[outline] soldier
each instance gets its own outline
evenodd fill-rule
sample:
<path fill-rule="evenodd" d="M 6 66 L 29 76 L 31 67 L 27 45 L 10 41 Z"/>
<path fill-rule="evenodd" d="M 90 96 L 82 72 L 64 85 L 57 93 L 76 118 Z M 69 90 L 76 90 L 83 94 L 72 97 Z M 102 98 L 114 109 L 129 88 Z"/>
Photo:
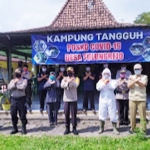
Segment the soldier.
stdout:
<path fill-rule="evenodd" d="M 8 90 L 11 90 L 11 99 L 10 97 L 11 103 L 11 118 L 13 126 L 13 128 L 10 134 L 14 134 L 18 132 L 17 124 L 18 122 L 17 112 L 19 112 L 20 119 L 22 123 L 22 134 L 26 134 L 26 127 L 27 121 L 26 117 L 27 109 L 25 104 L 26 104 L 25 90 L 27 86 L 27 80 L 23 79 L 21 76 L 21 70 L 17 69 L 15 71 L 15 78 L 11 80 L 11 81 L 8 85 Z"/>
<path fill-rule="evenodd" d="M 32 81 L 32 73 L 28 70 L 28 66 L 29 65 L 25 64 L 23 66 L 22 78 L 27 80 L 27 86 L 25 91 L 26 95 L 26 101 L 28 105 L 29 109 L 29 112 L 32 112 L 31 106 L 32 102 L 31 100 L 32 94 L 32 87 L 31 89 Z"/>

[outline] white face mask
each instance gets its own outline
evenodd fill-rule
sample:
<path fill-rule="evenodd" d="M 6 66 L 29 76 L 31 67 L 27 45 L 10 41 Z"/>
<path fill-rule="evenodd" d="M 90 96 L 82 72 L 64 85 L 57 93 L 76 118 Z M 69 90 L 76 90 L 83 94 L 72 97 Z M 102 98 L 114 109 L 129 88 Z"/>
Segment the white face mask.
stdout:
<path fill-rule="evenodd" d="M 90 71 L 90 67 L 86 67 L 86 71 Z"/>
<path fill-rule="evenodd" d="M 64 66 L 63 68 L 62 66 L 60 69 L 61 72 L 64 72 L 65 70 Z"/>
<path fill-rule="evenodd" d="M 108 64 L 104 64 L 103 66 L 104 68 L 108 68 Z"/>
<path fill-rule="evenodd" d="M 110 75 L 108 74 L 104 74 L 103 77 L 105 79 L 109 79 Z"/>
<path fill-rule="evenodd" d="M 121 67 L 121 70 L 126 70 L 126 67 Z"/>
<path fill-rule="evenodd" d="M 134 70 L 135 75 L 140 75 L 141 74 L 141 70 Z"/>
<path fill-rule="evenodd" d="M 45 72 L 46 72 L 47 69 L 46 68 L 42 68 L 42 71 Z"/>

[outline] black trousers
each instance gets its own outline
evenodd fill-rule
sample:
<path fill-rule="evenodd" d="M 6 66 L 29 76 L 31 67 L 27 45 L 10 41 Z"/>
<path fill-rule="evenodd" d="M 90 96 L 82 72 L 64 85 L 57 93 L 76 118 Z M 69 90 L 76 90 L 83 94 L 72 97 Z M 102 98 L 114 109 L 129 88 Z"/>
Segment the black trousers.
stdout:
<path fill-rule="evenodd" d="M 94 91 L 84 91 L 84 96 L 83 105 L 83 109 L 88 109 L 88 98 L 90 101 L 90 109 L 95 109 L 94 100 Z"/>
<path fill-rule="evenodd" d="M 47 109 L 49 120 L 50 123 L 54 122 L 57 123 L 58 107 L 60 106 L 58 106 L 58 102 L 54 102 L 52 103 L 47 103 L 46 106 L 47 104 Z"/>
<path fill-rule="evenodd" d="M 47 90 L 39 90 L 39 94 L 40 102 L 40 109 L 44 110 L 45 99 L 46 97 Z"/>
<path fill-rule="evenodd" d="M 20 97 L 22 98 L 16 99 L 11 97 L 11 118 L 13 126 L 16 126 L 18 122 L 17 112 L 19 112 L 19 116 L 22 123 L 23 124 L 27 124 L 26 113 L 27 115 L 26 101 L 25 97 Z"/>
<path fill-rule="evenodd" d="M 31 99 L 32 95 L 32 91 L 31 84 L 28 84 L 25 90 L 26 96 L 26 101 L 29 107 L 32 105 L 32 100 Z"/>
<path fill-rule="evenodd" d="M 119 100 L 117 99 L 119 107 L 119 121 L 122 122 L 128 122 L 129 121 L 128 118 L 129 102 L 129 100 Z"/>
<path fill-rule="evenodd" d="M 77 116 L 76 118 L 77 112 L 77 102 L 64 102 L 64 107 L 65 119 L 65 123 L 66 127 L 70 127 L 70 110 L 71 110 L 72 124 L 73 127 L 76 127 L 77 125 Z"/>

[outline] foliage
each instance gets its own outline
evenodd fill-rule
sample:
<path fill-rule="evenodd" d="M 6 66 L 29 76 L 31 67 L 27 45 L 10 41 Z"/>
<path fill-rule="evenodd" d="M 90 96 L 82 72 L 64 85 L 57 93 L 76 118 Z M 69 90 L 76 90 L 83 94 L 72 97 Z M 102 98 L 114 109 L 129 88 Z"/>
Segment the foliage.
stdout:
<path fill-rule="evenodd" d="M 150 12 L 145 12 L 137 16 L 136 21 L 135 19 L 134 23 L 141 24 L 146 24 L 150 25 Z"/>
<path fill-rule="evenodd" d="M 1 93 L 0 94 L 0 104 L 10 104 L 9 99 L 8 101 L 9 98 L 7 94 Z"/>
<path fill-rule="evenodd" d="M 46 136 L 38 137 L 29 136 L 31 137 L 25 136 L 8 136 L 0 135 L 0 149 L 3 150 L 51 150 L 132 150 L 148 150 L 150 147 L 150 138 L 144 139 L 140 139 L 135 136 L 130 136 L 125 138 L 121 138 L 99 137 L 89 137 L 69 136 L 56 136 L 50 137 Z"/>
<path fill-rule="evenodd" d="M 143 119 L 140 120 L 140 124 L 141 126 L 140 127 L 136 127 L 135 131 L 136 135 L 136 137 L 140 140 L 145 140 L 146 138 L 146 130 L 145 132 L 146 126 L 146 121 Z"/>

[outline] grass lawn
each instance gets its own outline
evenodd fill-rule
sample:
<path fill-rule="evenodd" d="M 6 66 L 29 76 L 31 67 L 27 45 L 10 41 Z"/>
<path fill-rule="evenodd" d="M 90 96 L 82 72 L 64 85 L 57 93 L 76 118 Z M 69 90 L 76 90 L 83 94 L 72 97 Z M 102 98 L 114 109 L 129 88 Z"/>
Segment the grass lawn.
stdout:
<path fill-rule="evenodd" d="M 40 137 L 16 136 L 10 136 L 0 135 L 0 150 L 150 150 L 150 138 L 145 139 L 135 136 L 130 136 L 125 138 L 121 138 L 101 137 L 91 137 L 85 138 L 87 137 L 71 136 L 60 136 L 52 137 L 44 136 Z"/>

